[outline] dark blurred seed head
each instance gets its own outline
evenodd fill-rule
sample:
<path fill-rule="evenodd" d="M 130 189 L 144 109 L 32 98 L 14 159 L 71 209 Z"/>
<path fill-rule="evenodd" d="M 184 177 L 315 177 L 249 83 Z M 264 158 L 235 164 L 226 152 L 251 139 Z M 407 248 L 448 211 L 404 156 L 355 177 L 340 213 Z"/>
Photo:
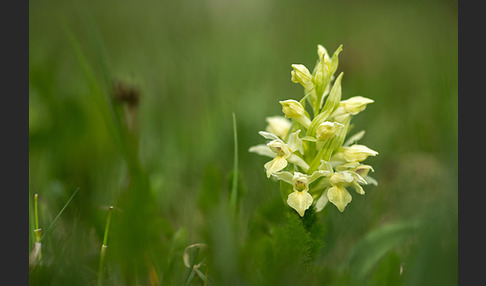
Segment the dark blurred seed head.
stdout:
<path fill-rule="evenodd" d="M 134 85 L 122 80 L 115 80 L 113 83 L 113 94 L 118 103 L 125 104 L 127 104 L 130 108 L 134 108 L 138 106 L 140 98 L 140 91 L 138 87 L 134 86 Z"/>

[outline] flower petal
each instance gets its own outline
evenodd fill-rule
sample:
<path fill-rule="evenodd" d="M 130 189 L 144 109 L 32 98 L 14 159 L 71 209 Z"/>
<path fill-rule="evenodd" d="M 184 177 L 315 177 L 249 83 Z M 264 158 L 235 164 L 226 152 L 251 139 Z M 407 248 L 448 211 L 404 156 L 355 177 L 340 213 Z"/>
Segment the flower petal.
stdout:
<path fill-rule="evenodd" d="M 277 178 L 277 179 L 288 183 L 291 184 L 293 183 L 293 176 L 290 172 L 286 171 L 280 171 L 282 172 L 278 172 L 271 175 Z"/>
<path fill-rule="evenodd" d="M 308 182 L 309 184 L 313 182 L 320 177 L 328 175 L 332 173 L 328 171 L 318 170 L 319 171 L 314 171 L 308 178 Z"/>
<path fill-rule="evenodd" d="M 366 180 L 367 184 L 372 184 L 376 186 L 378 185 L 378 181 L 377 183 L 376 179 L 372 178 L 372 177 L 368 175 L 363 178 Z"/>
<path fill-rule="evenodd" d="M 353 185 L 356 192 L 361 195 L 364 195 L 365 193 L 364 189 L 356 182 L 354 182 Z"/>
<path fill-rule="evenodd" d="M 345 172 L 349 172 L 350 174 L 353 178 L 354 182 L 358 183 L 367 184 L 366 180 L 361 176 L 358 173 L 350 171 L 342 171 Z"/>
<path fill-rule="evenodd" d="M 259 134 L 265 138 L 265 139 L 272 140 L 280 140 L 281 142 L 281 139 L 276 135 L 272 133 L 264 131 L 259 131 Z"/>
<path fill-rule="evenodd" d="M 263 144 L 258 144 L 260 145 L 253 146 L 249 148 L 249 152 L 257 153 L 257 154 L 274 158 L 276 155 L 267 145 Z"/>
<path fill-rule="evenodd" d="M 266 170 L 267 178 L 270 178 L 271 175 L 285 168 L 287 165 L 288 164 L 286 159 L 282 157 L 278 156 L 272 160 L 266 163 L 264 166 Z"/>
<path fill-rule="evenodd" d="M 328 201 L 327 195 L 327 191 L 328 190 L 324 191 L 317 201 L 315 205 L 316 211 L 316 212 L 320 212 L 327 204 L 329 200 Z"/>
<path fill-rule="evenodd" d="M 298 212 L 301 217 L 303 217 L 305 213 L 306 210 L 312 205 L 313 199 L 311 195 L 307 192 L 299 192 L 295 191 L 290 194 L 289 195 L 287 201 L 288 205 Z"/>
<path fill-rule="evenodd" d="M 308 168 L 309 170 L 309 165 L 301 158 L 298 156 L 294 154 L 291 154 L 287 159 L 289 162 L 297 165 L 302 168 L 304 172 L 307 172 Z"/>
<path fill-rule="evenodd" d="M 298 151 L 302 154 L 304 153 L 302 140 L 298 135 L 301 131 L 300 129 L 290 135 L 288 141 L 287 145 L 292 152 Z"/>
<path fill-rule="evenodd" d="M 343 145 L 345 147 L 347 147 L 354 143 L 355 143 L 361 139 L 365 134 L 365 130 L 361 130 L 361 131 L 355 134 L 348 139 Z"/>
<path fill-rule="evenodd" d="M 345 188 L 334 186 L 329 189 L 327 193 L 327 196 L 330 202 L 334 204 L 342 213 L 349 202 L 351 202 L 352 198 L 351 196 Z"/>

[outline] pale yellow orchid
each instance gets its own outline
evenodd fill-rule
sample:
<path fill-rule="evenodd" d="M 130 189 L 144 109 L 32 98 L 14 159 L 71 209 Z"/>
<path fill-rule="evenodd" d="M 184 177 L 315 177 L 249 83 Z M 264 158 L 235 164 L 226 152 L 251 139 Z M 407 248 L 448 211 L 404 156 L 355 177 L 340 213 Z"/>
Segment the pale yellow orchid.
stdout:
<path fill-rule="evenodd" d="M 267 117 L 266 120 L 268 124 L 265 130 L 266 131 L 270 133 L 272 133 L 276 135 L 283 140 L 284 139 L 285 139 L 292 125 L 291 121 L 282 116 L 273 116 L 271 117 Z"/>
<path fill-rule="evenodd" d="M 331 201 L 342 213 L 353 198 L 347 189 L 351 187 L 362 196 L 365 192 L 362 185 L 371 184 L 377 185 L 377 181 L 368 175 L 372 167 L 361 163 L 369 157 L 378 155 L 378 152 L 358 143 L 365 133 L 364 129 L 345 140 L 351 126 L 351 119 L 356 115 L 366 109 L 367 105 L 373 103 L 372 99 L 360 96 L 356 96 L 343 100 L 341 86 L 343 71 L 335 78 L 339 62 L 339 55 L 342 50 L 341 44 L 331 56 L 323 45 L 317 45 L 318 60 L 312 71 L 302 64 L 292 64 L 291 81 L 300 84 L 304 89 L 304 96 L 298 100 L 291 99 L 280 101 L 285 117 L 277 116 L 265 118 L 269 125 L 260 134 L 271 142 L 251 147 L 248 151 L 273 158 L 265 164 L 266 175 L 288 183 L 293 186 L 293 191 L 287 196 L 287 204 L 303 217 L 308 209 L 314 204 L 316 212 L 321 211 Z M 308 185 L 319 178 L 315 185 L 310 190 Z M 290 162 L 296 166 L 287 167 Z"/>
<path fill-rule="evenodd" d="M 349 193 L 346 188 L 350 186 L 354 187 L 357 193 L 362 195 L 365 193 L 363 189 L 360 184 L 367 184 L 366 180 L 365 180 L 359 175 L 355 172 L 349 171 L 339 171 L 332 174 L 329 178 L 329 183 L 331 186 L 327 191 L 327 196 L 328 200 L 333 203 L 342 213 L 349 202 L 350 204 L 352 197 Z"/>
<path fill-rule="evenodd" d="M 324 121 L 326 122 L 323 122 L 317 127 L 316 132 L 316 138 L 317 140 L 324 141 L 330 139 L 336 135 L 339 127 L 344 127 L 344 125 L 340 123 L 336 122 Z"/>
<path fill-rule="evenodd" d="M 313 78 L 309 71 L 304 65 L 300 64 L 293 64 L 290 66 L 294 69 L 291 72 L 291 81 L 295 83 L 299 83 L 307 90 L 314 89 Z"/>
<path fill-rule="evenodd" d="M 307 115 L 305 110 L 301 103 L 295 100 L 285 100 L 283 101 L 279 101 L 279 102 L 282 106 L 282 111 L 285 115 L 287 118 L 291 118 L 298 122 L 307 129 L 311 123 L 311 121 Z"/>
<path fill-rule="evenodd" d="M 273 159 L 265 164 L 266 174 L 269 179 L 273 173 L 283 170 L 288 164 L 288 162 L 295 164 L 301 168 L 305 172 L 308 170 L 309 166 L 302 158 L 295 154 L 298 150 L 302 155 L 304 153 L 302 139 L 298 137 L 300 130 L 290 134 L 287 144 L 276 135 L 272 133 L 261 131 L 258 133 L 265 138 L 271 140 L 273 140 L 265 145 L 260 144 L 252 147 L 248 150 L 251 152 L 266 156 L 273 157 Z"/>
<path fill-rule="evenodd" d="M 356 115 L 365 109 L 367 105 L 374 102 L 372 99 L 367 98 L 360 96 L 354 96 L 354 97 L 341 101 L 336 109 L 329 117 L 339 122 L 345 120 L 343 119 L 352 115 Z"/>
<path fill-rule="evenodd" d="M 287 201 L 288 205 L 298 212 L 298 213 L 302 218 L 304 215 L 306 210 L 312 205 L 313 199 L 312 195 L 309 192 L 309 184 L 310 184 L 320 177 L 328 175 L 330 173 L 327 171 L 322 171 L 320 170 L 308 175 L 298 172 L 291 173 L 286 171 L 279 172 L 273 174 L 274 177 L 287 183 L 292 184 L 293 188 L 293 192 L 288 195 Z"/>
<path fill-rule="evenodd" d="M 334 165 L 341 163 L 350 162 L 361 162 L 365 160 L 370 156 L 374 156 L 378 155 L 378 152 L 364 145 L 358 144 L 353 145 L 344 147 L 341 147 L 337 153 L 332 156 L 331 161 L 335 162 Z"/>
<path fill-rule="evenodd" d="M 368 184 L 378 185 L 378 183 L 375 179 L 368 175 L 368 174 L 370 170 L 374 173 L 374 169 L 369 165 L 361 164 L 358 162 L 349 162 L 351 163 L 346 163 L 335 167 L 336 171 L 349 171 L 354 172 L 361 176 L 367 183 Z"/>

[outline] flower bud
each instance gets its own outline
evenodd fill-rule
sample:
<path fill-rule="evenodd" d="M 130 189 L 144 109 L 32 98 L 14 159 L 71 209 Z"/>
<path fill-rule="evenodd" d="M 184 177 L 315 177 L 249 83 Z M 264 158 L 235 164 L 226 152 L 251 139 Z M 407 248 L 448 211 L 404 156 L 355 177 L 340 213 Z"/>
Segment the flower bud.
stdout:
<path fill-rule="evenodd" d="M 291 81 L 295 83 L 300 83 L 304 88 L 308 89 L 312 88 L 313 83 L 312 82 L 312 76 L 308 69 L 303 65 L 301 64 L 293 64 L 290 66 L 294 69 L 291 72 Z"/>
<path fill-rule="evenodd" d="M 342 124 L 335 122 L 333 122 L 325 121 L 318 126 L 316 130 L 316 138 L 319 140 L 323 141 L 331 138 L 335 136 L 337 132 L 339 126 L 343 126 Z"/>
<path fill-rule="evenodd" d="M 304 108 L 298 101 L 294 100 L 287 100 L 283 101 L 279 101 L 282 106 L 282 111 L 285 115 L 288 118 L 292 118 L 294 119 L 301 124 L 307 129 L 311 122 L 310 120 L 307 116 Z"/>
<path fill-rule="evenodd" d="M 343 101 L 342 100 L 340 104 L 344 109 L 347 113 L 354 115 L 362 111 L 366 108 L 366 105 L 374 102 L 373 100 L 360 96 L 356 96 L 349 99 Z"/>
<path fill-rule="evenodd" d="M 279 102 L 282 106 L 282 111 L 288 119 L 289 118 L 295 118 L 303 116 L 305 116 L 305 110 L 304 108 L 298 101 L 294 100 L 287 100 L 283 101 L 279 101 Z"/>
<path fill-rule="evenodd" d="M 324 46 L 323 46 L 319 44 L 317 54 L 318 52 L 318 57 L 321 62 L 324 61 L 324 63 L 329 64 L 330 64 L 331 60 L 327 51 Z"/>
<path fill-rule="evenodd" d="M 347 162 L 360 162 L 365 160 L 369 156 L 375 156 L 379 153 L 363 145 L 356 144 L 349 147 L 343 147 L 343 153 L 344 157 Z"/>

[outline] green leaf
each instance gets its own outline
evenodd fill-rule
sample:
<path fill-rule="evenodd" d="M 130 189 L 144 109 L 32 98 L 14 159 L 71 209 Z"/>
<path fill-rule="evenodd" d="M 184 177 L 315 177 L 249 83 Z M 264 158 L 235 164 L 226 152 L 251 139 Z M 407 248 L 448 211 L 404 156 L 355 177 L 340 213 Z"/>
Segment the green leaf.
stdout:
<path fill-rule="evenodd" d="M 331 61 L 331 75 L 335 73 L 337 69 L 339 63 L 338 56 L 339 54 L 342 50 L 342 43 L 336 50 L 333 55 Z"/>
<path fill-rule="evenodd" d="M 236 208 L 237 200 L 238 193 L 237 195 L 238 185 L 238 144 L 236 120 L 235 114 L 234 113 L 232 114 L 233 118 L 233 124 L 234 146 L 234 162 L 231 193 L 230 199 L 230 203 L 232 207 L 235 211 Z"/>
<path fill-rule="evenodd" d="M 351 271 L 358 279 L 362 279 L 369 275 L 373 268 L 384 255 L 397 246 L 412 235 L 419 226 L 419 222 L 415 220 L 407 220 L 398 222 L 391 223 L 374 230 L 369 233 L 357 243 L 351 251 L 347 261 L 347 263 Z"/>

